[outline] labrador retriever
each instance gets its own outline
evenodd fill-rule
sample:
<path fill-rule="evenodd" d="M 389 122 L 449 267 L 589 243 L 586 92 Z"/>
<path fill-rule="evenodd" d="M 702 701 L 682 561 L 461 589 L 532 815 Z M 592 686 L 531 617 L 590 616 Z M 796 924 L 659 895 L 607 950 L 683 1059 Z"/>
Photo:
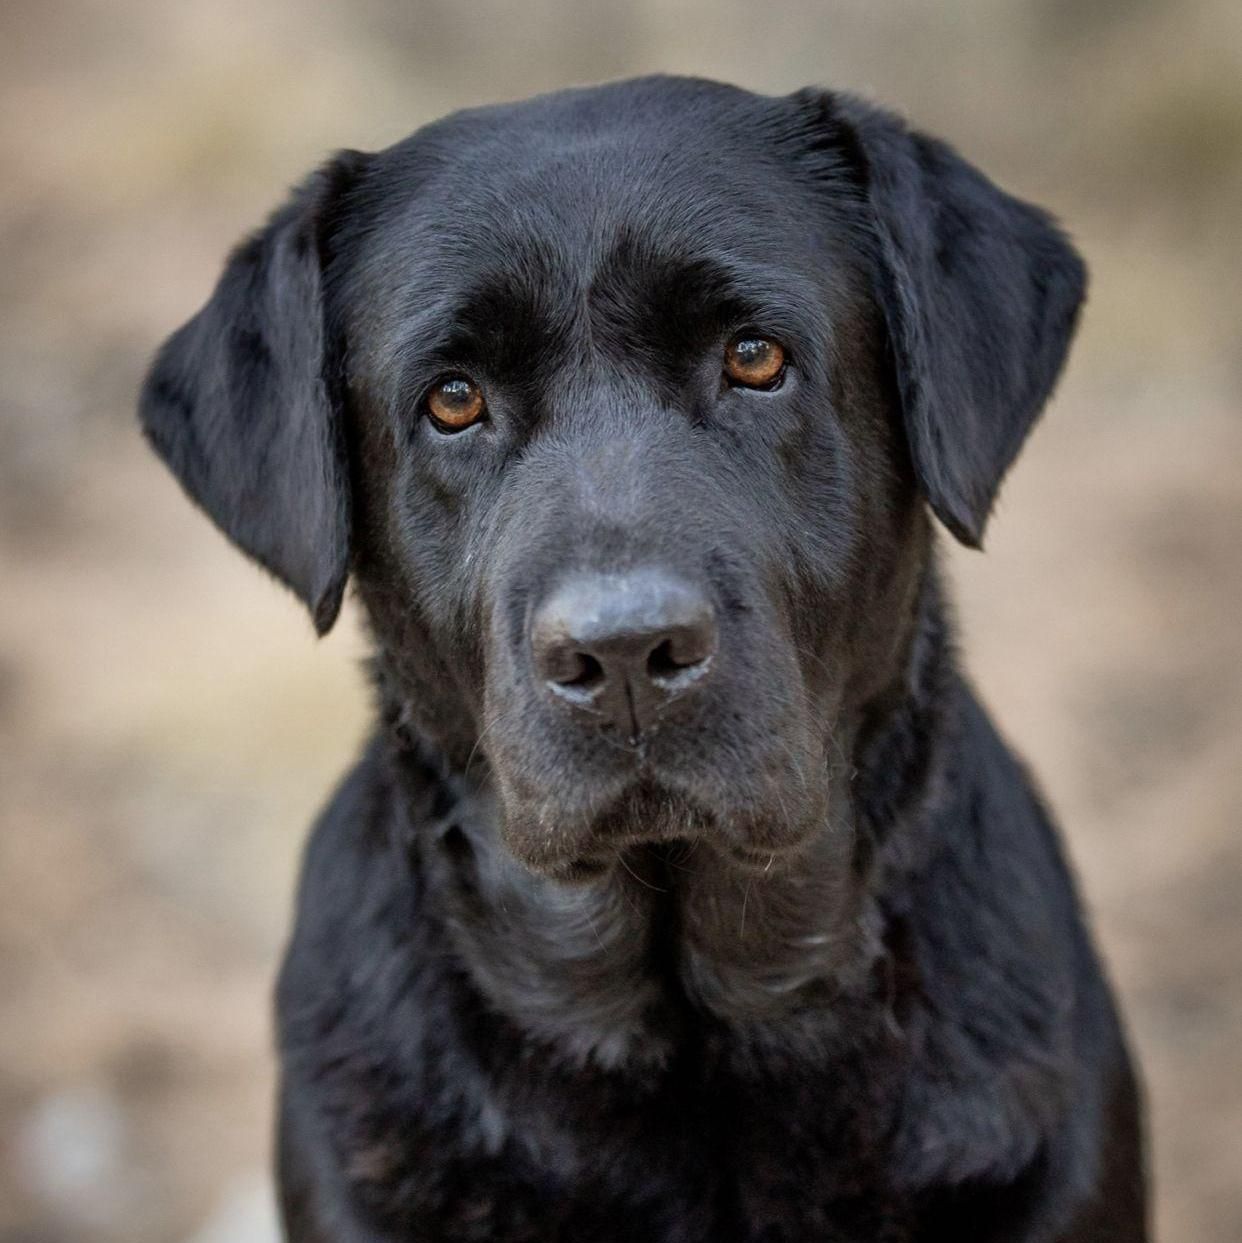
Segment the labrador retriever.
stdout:
<path fill-rule="evenodd" d="M 1144 1240 L 1146 1234 L 1139 1094 L 1119 1023 L 1048 814 L 959 670 L 930 518 L 978 547 L 999 486 L 1060 372 L 1085 291 L 1084 264 L 1050 217 L 997 188 L 950 148 L 851 96 L 812 89 L 775 99 L 703 80 L 653 77 L 458 113 L 375 155 L 346 150 L 328 161 L 229 260 L 211 299 L 158 353 L 140 398 L 145 435 L 194 499 L 232 541 L 302 598 L 320 634 L 332 627 L 350 579 L 374 639 L 375 735 L 312 832 L 278 1003 L 282 1076 L 277 1166 L 285 1230 L 294 1243 L 415 1241 L 741 1243 Z"/>

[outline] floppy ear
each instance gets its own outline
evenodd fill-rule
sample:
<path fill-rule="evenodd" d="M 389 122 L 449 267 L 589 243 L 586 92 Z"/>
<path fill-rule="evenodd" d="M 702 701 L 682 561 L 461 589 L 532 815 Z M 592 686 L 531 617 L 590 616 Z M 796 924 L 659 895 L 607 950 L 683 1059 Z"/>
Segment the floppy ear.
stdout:
<path fill-rule="evenodd" d="M 338 615 L 348 571 L 349 541 L 348 472 L 342 431 L 332 392 L 331 360 L 326 356 L 321 267 L 333 210 L 365 156 L 344 151 L 305 182 L 262 229 L 234 250 L 208 303 L 160 349 L 142 387 L 139 410 L 146 437 L 192 497 L 235 544 L 293 590 L 309 608 L 318 633 L 327 633 Z"/>
<path fill-rule="evenodd" d="M 1080 257 L 1047 214 L 1006 194 L 943 143 L 907 129 L 899 119 L 850 96 L 834 96 L 828 106 L 845 130 L 845 145 L 864 178 L 878 249 L 878 292 L 893 346 L 904 423 L 918 480 L 934 512 L 961 542 L 977 548 L 1000 484 L 1051 391 L 1065 359 L 1085 291 L 1087 273 Z"/>

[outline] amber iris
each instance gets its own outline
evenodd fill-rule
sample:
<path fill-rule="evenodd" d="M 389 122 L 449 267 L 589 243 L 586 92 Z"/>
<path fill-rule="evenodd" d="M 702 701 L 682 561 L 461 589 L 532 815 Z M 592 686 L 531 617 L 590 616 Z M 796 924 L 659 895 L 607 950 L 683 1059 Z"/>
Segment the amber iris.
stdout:
<path fill-rule="evenodd" d="M 748 334 L 736 336 L 726 347 L 724 362 L 725 375 L 732 384 L 744 387 L 764 389 L 776 386 L 784 371 L 786 362 L 785 352 L 780 344 L 769 338 Z"/>
<path fill-rule="evenodd" d="M 455 432 L 464 430 L 480 420 L 487 410 L 481 388 L 466 376 L 453 376 L 437 383 L 429 392 L 426 403 L 428 412 L 434 424 L 442 431 Z"/>

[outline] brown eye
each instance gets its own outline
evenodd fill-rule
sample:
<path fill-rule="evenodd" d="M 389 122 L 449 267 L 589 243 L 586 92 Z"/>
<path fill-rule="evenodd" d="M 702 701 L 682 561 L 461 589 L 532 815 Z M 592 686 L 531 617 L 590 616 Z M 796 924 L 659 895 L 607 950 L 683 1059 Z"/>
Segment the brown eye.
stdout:
<path fill-rule="evenodd" d="M 431 389 L 426 400 L 427 410 L 434 424 L 443 432 L 456 432 L 464 430 L 480 420 L 487 411 L 481 388 L 466 376 L 453 376 L 438 383 Z"/>
<path fill-rule="evenodd" d="M 726 347 L 724 361 L 725 375 L 732 384 L 744 387 L 760 389 L 774 387 L 783 374 L 786 363 L 786 356 L 783 347 L 774 340 L 760 336 L 745 334 L 735 337 Z"/>

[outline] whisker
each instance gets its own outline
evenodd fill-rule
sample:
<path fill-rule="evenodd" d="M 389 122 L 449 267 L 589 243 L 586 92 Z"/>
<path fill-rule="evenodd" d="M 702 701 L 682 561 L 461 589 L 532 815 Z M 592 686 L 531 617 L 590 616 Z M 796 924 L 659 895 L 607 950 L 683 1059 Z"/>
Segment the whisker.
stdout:
<path fill-rule="evenodd" d="M 487 733 L 499 723 L 517 715 L 517 709 L 499 713 L 490 721 L 485 723 L 472 747 L 463 770 L 463 776 L 468 776 L 472 764 Z"/>
<path fill-rule="evenodd" d="M 628 873 L 639 883 L 652 890 L 659 893 L 666 893 L 667 890 L 648 881 L 635 872 L 625 859 L 623 851 L 617 849 L 615 853 L 618 860 Z"/>

